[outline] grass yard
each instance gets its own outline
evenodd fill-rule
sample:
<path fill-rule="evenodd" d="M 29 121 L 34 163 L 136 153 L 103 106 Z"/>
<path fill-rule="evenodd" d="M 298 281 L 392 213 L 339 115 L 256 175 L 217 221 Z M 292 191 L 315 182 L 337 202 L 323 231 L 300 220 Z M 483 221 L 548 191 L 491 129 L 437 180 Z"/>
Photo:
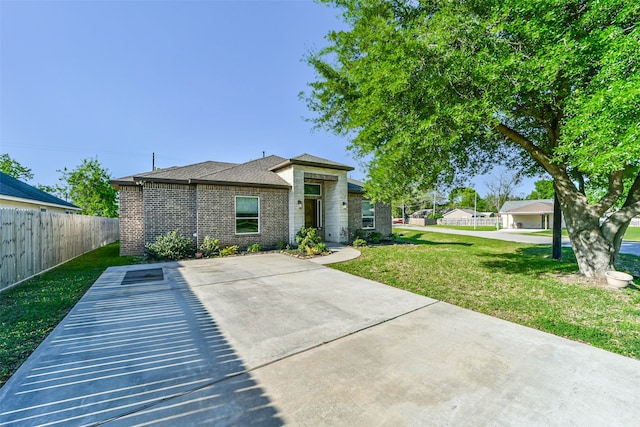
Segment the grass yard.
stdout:
<path fill-rule="evenodd" d="M 425 227 L 431 227 L 443 229 L 450 229 L 461 230 L 474 231 L 474 227 L 472 226 L 465 226 L 445 225 L 429 225 Z M 476 226 L 475 231 L 497 231 L 495 225 L 493 226 Z"/>
<path fill-rule="evenodd" d="M 0 293 L 0 387 L 4 384 L 9 378 L 64 317 L 108 266 L 135 264 L 141 262 L 139 257 L 119 257 L 119 243 L 114 243 L 81 256 L 61 266 L 10 289 Z"/>
<path fill-rule="evenodd" d="M 626 232 L 623 241 L 633 241 L 640 242 L 640 227 L 629 227 Z M 540 235 L 544 235 L 553 236 L 553 230 L 543 230 L 538 232 L 530 233 L 525 234 Z M 568 237 L 567 229 L 563 229 L 562 233 L 563 237 Z"/>
<path fill-rule="evenodd" d="M 640 359 L 640 288 L 630 287 L 621 291 L 607 289 L 575 279 L 577 264 L 570 248 L 563 248 L 563 262 L 552 260 L 550 246 L 529 245 L 467 236 L 404 230 L 397 245 L 363 248 L 361 258 L 331 266 L 336 269 L 374 280 L 462 307 L 593 345 L 620 354 Z M 631 271 L 636 277 L 640 276 L 640 257 L 623 254 L 617 269 Z"/>

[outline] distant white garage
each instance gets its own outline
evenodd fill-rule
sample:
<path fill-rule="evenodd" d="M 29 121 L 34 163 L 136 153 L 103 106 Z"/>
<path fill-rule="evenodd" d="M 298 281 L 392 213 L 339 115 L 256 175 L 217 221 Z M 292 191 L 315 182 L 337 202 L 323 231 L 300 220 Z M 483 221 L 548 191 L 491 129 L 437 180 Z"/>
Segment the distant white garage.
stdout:
<path fill-rule="evenodd" d="M 554 203 L 552 199 L 544 199 L 540 200 L 527 200 L 509 201 L 505 202 L 499 214 L 502 220 L 502 228 L 508 228 L 537 229 L 551 229 L 553 226 L 553 219 Z M 561 227 L 565 228 L 564 220 Z"/>

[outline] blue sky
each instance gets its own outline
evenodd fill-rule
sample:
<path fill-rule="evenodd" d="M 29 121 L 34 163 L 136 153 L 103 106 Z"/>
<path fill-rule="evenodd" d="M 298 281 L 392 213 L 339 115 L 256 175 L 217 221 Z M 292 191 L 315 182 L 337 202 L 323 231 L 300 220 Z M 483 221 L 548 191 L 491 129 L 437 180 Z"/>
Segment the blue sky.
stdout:
<path fill-rule="evenodd" d="M 152 152 L 156 153 L 156 167 L 183 165 L 208 160 L 243 162 L 270 154 L 292 157 L 305 152 L 357 167 L 351 177 L 364 179 L 364 172 L 346 149 L 349 141 L 317 129 L 303 119 L 311 115 L 298 95 L 316 75 L 304 61 L 306 52 L 326 46 L 325 34 L 342 26 L 337 10 L 306 0 L 274 1 L 28 1 L 0 0 L 0 150 L 31 169 L 35 176 L 31 183 L 54 185 L 60 176 L 58 169 L 75 167 L 87 158 L 97 158 L 114 178 L 151 170 Z M 478 178 L 476 187 L 483 196 L 485 178 Z M 520 192 L 529 193 L 527 185 Z"/>

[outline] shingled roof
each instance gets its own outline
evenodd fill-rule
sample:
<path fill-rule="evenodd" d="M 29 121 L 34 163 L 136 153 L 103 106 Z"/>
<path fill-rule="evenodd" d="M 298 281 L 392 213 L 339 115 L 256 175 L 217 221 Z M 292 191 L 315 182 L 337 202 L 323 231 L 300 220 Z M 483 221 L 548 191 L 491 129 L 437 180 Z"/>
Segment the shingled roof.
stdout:
<path fill-rule="evenodd" d="M 309 166 L 322 167 L 341 170 L 350 171 L 354 169 L 353 167 L 329 160 L 305 153 L 304 154 L 297 156 L 293 158 L 284 160 L 283 162 L 271 168 L 271 170 L 275 171 L 290 165 L 300 165 Z"/>
<path fill-rule="evenodd" d="M 8 200 L 12 200 L 36 203 L 36 204 L 51 205 L 73 210 L 82 210 L 78 206 L 52 195 L 12 177 L 4 173 L 0 172 L 0 197 Z"/>
<path fill-rule="evenodd" d="M 168 183 L 189 184 L 248 185 L 261 187 L 290 188 L 289 184 L 275 172 L 280 169 L 290 165 L 302 165 L 350 171 L 352 167 L 308 154 L 303 154 L 291 159 L 287 159 L 273 155 L 240 164 L 208 161 L 181 167 L 172 167 L 165 169 L 128 176 L 110 181 L 115 188 L 121 185 L 133 185 L 142 181 Z"/>
<path fill-rule="evenodd" d="M 541 200 L 529 200 L 507 201 L 505 202 L 500 211 L 501 214 L 544 214 L 553 213 L 553 199 L 543 199 Z"/>

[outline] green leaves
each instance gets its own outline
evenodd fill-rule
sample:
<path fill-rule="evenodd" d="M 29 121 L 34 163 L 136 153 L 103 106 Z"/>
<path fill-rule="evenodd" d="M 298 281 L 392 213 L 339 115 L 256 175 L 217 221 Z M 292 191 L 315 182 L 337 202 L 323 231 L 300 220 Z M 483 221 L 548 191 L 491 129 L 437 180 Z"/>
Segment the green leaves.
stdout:
<path fill-rule="evenodd" d="M 26 167 L 22 165 L 17 161 L 11 158 L 7 153 L 2 153 L 4 154 L 0 154 L 0 171 L 10 176 L 19 180 L 26 181 L 33 179 L 33 174 L 30 168 Z"/>
<path fill-rule="evenodd" d="M 529 166 L 532 152 L 539 167 L 548 169 L 551 159 L 564 171 L 571 169 L 587 174 L 606 174 L 640 158 L 640 145 L 638 141 L 640 97 L 638 6 L 616 0 L 592 1 L 553 0 L 532 2 L 521 0 L 494 1 L 388 2 L 372 0 L 335 1 L 344 11 L 345 21 L 351 25 L 351 31 L 333 32 L 328 36 L 331 46 L 309 57 L 319 76 L 307 98 L 311 110 L 317 113 L 316 123 L 351 138 L 350 147 L 358 157 L 370 159 L 370 177 L 378 180 L 382 175 L 376 169 L 397 164 L 407 171 L 407 177 L 414 181 L 443 174 L 449 177 L 477 173 L 485 166 L 513 155 L 504 151 L 516 147 L 522 166 Z M 500 132 L 496 125 L 504 126 L 522 137 L 513 139 L 512 133 Z M 425 166 L 405 169 L 410 162 L 422 162 Z"/>
<path fill-rule="evenodd" d="M 84 159 L 82 164 L 70 171 L 66 168 L 60 171 L 62 175 L 61 181 L 64 183 L 72 203 L 82 208 L 82 214 L 96 216 L 100 216 L 114 218 L 118 216 L 117 192 L 109 183 L 110 177 L 108 170 L 103 168 L 97 159 Z"/>

